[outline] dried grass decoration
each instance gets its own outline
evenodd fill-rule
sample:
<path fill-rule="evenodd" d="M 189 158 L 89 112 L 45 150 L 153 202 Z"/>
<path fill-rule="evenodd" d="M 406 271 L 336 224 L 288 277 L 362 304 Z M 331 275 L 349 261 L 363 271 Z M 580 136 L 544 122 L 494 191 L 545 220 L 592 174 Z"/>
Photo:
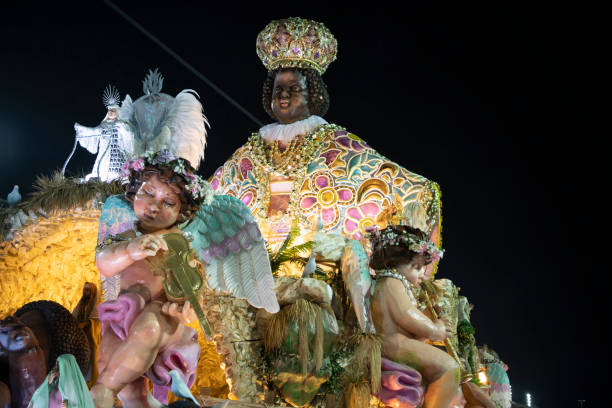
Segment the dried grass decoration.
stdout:
<path fill-rule="evenodd" d="M 370 386 L 367 382 L 363 381 L 355 384 L 350 384 L 347 388 L 345 392 L 345 406 L 348 408 L 361 408 L 369 406 L 370 398 Z"/>
<path fill-rule="evenodd" d="M 302 375 L 306 375 L 307 371 L 307 366 L 311 353 L 308 338 L 308 327 L 315 327 L 315 333 L 312 346 L 312 353 L 315 365 L 316 372 L 321 368 L 323 359 L 323 342 L 324 338 L 323 319 L 323 309 L 320 305 L 305 299 L 297 299 L 293 304 L 285 306 L 277 313 L 273 315 L 267 328 L 264 340 L 265 349 L 267 353 L 276 351 L 281 347 L 283 342 L 287 338 L 287 333 L 293 322 L 296 322 L 298 330 L 298 354 Z"/>
<path fill-rule="evenodd" d="M 27 200 L 18 206 L 26 210 L 36 210 L 41 209 L 44 211 L 67 210 L 86 206 L 91 200 L 95 199 L 101 203 L 108 197 L 112 195 L 125 193 L 125 189 L 121 184 L 120 180 L 116 180 L 112 182 L 104 182 L 94 179 L 84 182 L 80 182 L 80 180 L 75 178 L 64 178 L 59 171 L 49 176 L 39 175 L 33 185 L 35 191 L 31 193 Z"/>
<path fill-rule="evenodd" d="M 353 355 L 346 371 L 346 380 L 350 385 L 347 389 L 347 399 L 356 398 L 349 393 L 363 391 L 354 389 L 358 385 L 363 383 L 368 385 L 368 393 L 377 394 L 380 389 L 381 379 L 381 353 L 382 343 L 378 335 L 369 333 L 361 333 L 353 336 L 351 342 L 355 345 Z"/>

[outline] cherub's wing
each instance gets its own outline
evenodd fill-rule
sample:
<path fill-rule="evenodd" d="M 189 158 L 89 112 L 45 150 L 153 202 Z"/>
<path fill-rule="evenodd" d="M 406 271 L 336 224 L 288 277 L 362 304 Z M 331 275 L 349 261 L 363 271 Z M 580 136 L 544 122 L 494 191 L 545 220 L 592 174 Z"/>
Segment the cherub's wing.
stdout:
<path fill-rule="evenodd" d="M 369 269 L 369 259 L 367 254 L 361 243 L 357 240 L 349 239 L 342 255 L 341 262 L 342 274 L 344 283 L 352 304 L 359 324 L 362 331 L 369 333 L 375 331 L 369 312 L 369 294 L 372 281 Z"/>
<path fill-rule="evenodd" d="M 102 206 L 98 234 L 98 245 L 107 239 L 131 229 L 137 219 L 131 205 L 123 195 L 116 195 L 108 198 Z M 103 300 L 113 300 L 117 298 L 120 288 L 120 277 L 118 273 L 117 275 L 110 277 L 101 276 Z"/>
<path fill-rule="evenodd" d="M 208 284 L 214 289 L 231 292 L 235 297 L 244 298 L 254 307 L 262 308 L 271 313 L 277 313 L 279 307 L 274 290 L 274 283 L 264 239 L 248 207 L 236 198 L 224 195 L 214 196 L 212 203 L 202 205 L 190 223 L 183 230 L 192 234 L 193 240 L 191 244 L 202 261 L 207 264 L 206 273 Z"/>

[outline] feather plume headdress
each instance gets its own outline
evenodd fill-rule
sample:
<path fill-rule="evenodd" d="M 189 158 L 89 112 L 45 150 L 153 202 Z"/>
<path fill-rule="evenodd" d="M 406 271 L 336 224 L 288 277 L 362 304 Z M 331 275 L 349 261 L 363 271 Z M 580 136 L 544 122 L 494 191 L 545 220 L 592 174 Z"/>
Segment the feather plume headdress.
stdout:
<path fill-rule="evenodd" d="M 193 168 L 197 169 L 204 156 L 207 132 L 206 127 L 210 127 L 199 99 L 199 95 L 193 90 L 187 88 L 174 97 L 162 92 L 163 78 L 156 68 L 155 72 L 150 70 L 143 83 L 143 90 L 145 94 L 134 102 L 128 94 L 122 104 L 119 114 L 119 118 L 132 124 L 135 130 L 134 155 L 141 157 L 150 152 L 157 152 L 168 151 L 174 156 L 187 160 Z"/>
<path fill-rule="evenodd" d="M 208 183 L 195 173 L 204 155 L 208 123 L 197 93 L 190 89 L 185 89 L 174 97 L 161 92 L 164 79 L 159 70 L 150 70 L 143 82 L 143 96 L 134 101 L 127 94 L 118 113 L 119 119 L 131 124 L 135 130 L 134 151 L 134 158 L 126 161 L 122 169 L 122 177 L 128 177 L 132 171 L 141 171 L 148 165 L 157 166 L 162 165 L 170 168 L 185 179 L 187 192 L 197 202 L 211 203 L 213 193 Z M 110 89 L 104 94 L 115 99 L 119 98 Z"/>

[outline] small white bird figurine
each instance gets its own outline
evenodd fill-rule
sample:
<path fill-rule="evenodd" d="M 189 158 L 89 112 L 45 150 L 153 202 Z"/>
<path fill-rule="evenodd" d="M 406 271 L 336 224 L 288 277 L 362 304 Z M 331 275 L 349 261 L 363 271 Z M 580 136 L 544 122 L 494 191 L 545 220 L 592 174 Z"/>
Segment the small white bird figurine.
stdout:
<path fill-rule="evenodd" d="M 21 196 L 19 192 L 19 186 L 15 184 L 13 190 L 9 193 L 7 197 L 7 201 L 12 207 L 21 201 Z"/>
<path fill-rule="evenodd" d="M 170 373 L 172 380 L 171 385 L 171 389 L 172 393 L 179 397 L 186 399 L 191 399 L 197 406 L 201 406 L 199 403 L 191 393 L 188 386 L 185 383 L 177 370 L 171 370 Z"/>

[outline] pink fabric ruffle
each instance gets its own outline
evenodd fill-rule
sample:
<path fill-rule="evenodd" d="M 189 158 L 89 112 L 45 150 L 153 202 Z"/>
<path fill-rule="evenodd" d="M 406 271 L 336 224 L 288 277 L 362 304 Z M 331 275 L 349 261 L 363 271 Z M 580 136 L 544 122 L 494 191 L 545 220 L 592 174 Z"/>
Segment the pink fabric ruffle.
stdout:
<path fill-rule="evenodd" d="M 176 370 L 179 374 L 186 385 L 190 388 L 195 381 L 197 365 L 200 353 L 200 347 L 197 341 L 197 332 L 193 329 L 185 326 L 183 335 L 179 341 L 171 344 L 158 354 L 153 364 L 145 374 L 150 379 L 153 384 L 153 393 L 154 397 L 164 404 L 168 404 L 168 394 L 172 381 L 170 374 L 170 370 Z"/>
<path fill-rule="evenodd" d="M 134 321 L 146 304 L 145 299 L 141 296 L 135 293 L 124 293 L 115 300 L 103 302 L 97 307 L 100 323 L 101 321 L 101 332 L 103 336 L 105 332 L 109 327 L 122 341 L 126 339 L 129 333 L 129 329 Z"/>
<path fill-rule="evenodd" d="M 381 360 L 381 388 L 377 396 L 379 400 L 389 407 L 400 408 L 414 408 L 422 405 L 425 389 L 422 380 L 421 374 L 416 370 L 406 365 L 389 360 L 383 357 Z"/>

